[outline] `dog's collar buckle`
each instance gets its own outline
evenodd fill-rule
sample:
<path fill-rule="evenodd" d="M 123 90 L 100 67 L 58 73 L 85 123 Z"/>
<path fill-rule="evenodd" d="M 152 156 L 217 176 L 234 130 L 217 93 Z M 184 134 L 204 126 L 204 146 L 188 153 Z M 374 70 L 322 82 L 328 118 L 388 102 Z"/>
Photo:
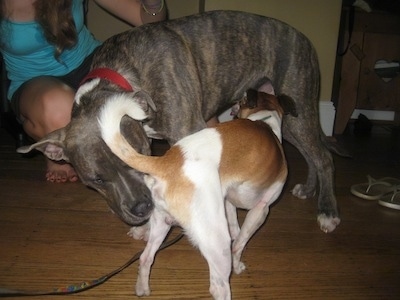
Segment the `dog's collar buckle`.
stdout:
<path fill-rule="evenodd" d="M 96 68 L 98 69 L 94 69 L 87 74 L 83 79 L 80 84 L 80 85 L 84 84 L 88 80 L 96 78 L 105 79 L 118 86 L 124 90 L 128 92 L 133 92 L 133 88 L 131 85 L 122 75 L 115 71 L 111 69 L 107 68 Z"/>

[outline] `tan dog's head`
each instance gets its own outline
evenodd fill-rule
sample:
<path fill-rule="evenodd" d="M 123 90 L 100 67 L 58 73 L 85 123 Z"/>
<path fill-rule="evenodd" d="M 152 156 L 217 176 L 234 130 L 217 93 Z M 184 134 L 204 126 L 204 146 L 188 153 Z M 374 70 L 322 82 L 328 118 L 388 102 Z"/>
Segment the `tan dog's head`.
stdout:
<path fill-rule="evenodd" d="M 277 96 L 263 92 L 254 90 L 255 89 L 249 89 L 246 94 L 232 109 L 232 115 L 234 115 L 238 118 L 246 118 L 250 115 L 257 112 L 262 110 L 277 111 L 281 118 L 284 114 L 289 114 L 297 118 L 297 113 L 296 108 L 294 102 L 292 98 L 286 95 L 281 95 Z"/>

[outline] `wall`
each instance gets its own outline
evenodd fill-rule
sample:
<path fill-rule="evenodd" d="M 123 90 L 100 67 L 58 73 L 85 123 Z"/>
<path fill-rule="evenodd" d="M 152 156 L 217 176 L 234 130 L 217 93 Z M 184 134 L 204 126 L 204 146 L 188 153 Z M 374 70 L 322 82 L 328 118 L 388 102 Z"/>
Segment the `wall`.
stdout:
<path fill-rule="evenodd" d="M 195 13 L 202 9 L 208 10 L 223 9 L 241 10 L 264 15 L 276 18 L 288 23 L 302 32 L 310 39 L 316 49 L 320 63 L 321 77 L 320 111 L 321 123 L 324 131 L 327 135 L 331 135 L 333 131 L 333 122 L 332 116 L 335 112 L 331 99 L 334 69 L 336 54 L 336 46 L 338 37 L 341 7 L 341 0 L 331 0 L 327 1 L 315 0 L 253 0 L 249 1 L 241 0 L 165 0 L 169 9 L 169 15 L 171 19 Z M 98 39 L 103 40 L 116 33 L 124 31 L 131 27 L 109 15 L 96 5 L 93 1 L 89 1 L 88 25 L 91 30 Z"/>
<path fill-rule="evenodd" d="M 109 37 L 117 33 L 122 32 L 131 28 L 131 26 L 127 24 L 122 21 L 117 19 L 109 14 L 101 8 L 93 1 L 89 1 L 87 20 L 87 24 L 91 31 L 99 40 L 103 41 Z M 197 13 L 199 10 L 199 0 L 168 0 L 166 1 L 169 12 L 169 18 L 173 19 L 180 17 Z"/>

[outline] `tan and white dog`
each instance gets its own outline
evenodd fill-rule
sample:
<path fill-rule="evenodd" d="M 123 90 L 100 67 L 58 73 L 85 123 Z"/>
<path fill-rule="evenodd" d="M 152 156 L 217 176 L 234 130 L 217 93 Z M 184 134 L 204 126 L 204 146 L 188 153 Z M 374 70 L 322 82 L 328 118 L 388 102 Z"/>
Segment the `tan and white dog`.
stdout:
<path fill-rule="evenodd" d="M 118 98 L 109 101 L 103 108 L 99 119 L 103 139 L 115 154 L 132 168 L 147 174 L 145 181 L 152 193 L 155 208 L 150 218 L 150 230 L 147 244 L 140 258 L 140 265 L 136 288 L 136 295 L 141 296 L 150 294 L 149 279 L 150 270 L 155 254 L 168 233 L 172 225 L 180 225 L 195 246 L 199 248 L 208 263 L 210 271 L 210 292 L 215 299 L 231 299 L 229 279 L 233 265 L 234 273 L 240 273 L 246 268 L 240 260 L 242 252 L 249 239 L 264 222 L 269 212 L 269 207 L 280 195 L 287 177 L 287 164 L 281 144 L 280 126 L 283 111 L 276 97 L 260 92 L 255 92 L 259 105 L 254 108 L 241 108 L 238 113 L 240 119 L 220 124 L 213 128 L 208 128 L 183 138 L 168 150 L 164 156 L 158 157 L 142 155 L 135 151 L 122 135 L 119 126 L 121 118 L 126 114 L 136 120 L 146 119 L 146 114 L 140 106 L 132 107 L 132 101 Z M 240 229 L 237 219 L 236 207 L 249 210 Z"/>

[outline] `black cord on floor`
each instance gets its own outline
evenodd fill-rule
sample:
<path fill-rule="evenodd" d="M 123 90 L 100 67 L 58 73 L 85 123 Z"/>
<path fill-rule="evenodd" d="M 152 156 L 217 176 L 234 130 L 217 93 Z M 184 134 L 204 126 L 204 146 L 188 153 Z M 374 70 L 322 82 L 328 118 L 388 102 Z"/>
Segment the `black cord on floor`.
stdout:
<path fill-rule="evenodd" d="M 140 251 L 133 256 L 129 261 L 120 267 L 105 275 L 101 277 L 94 280 L 86 281 L 75 284 L 69 285 L 64 287 L 56 288 L 50 291 L 29 291 L 15 290 L 3 288 L 0 287 L 0 297 L 15 297 L 34 296 L 57 295 L 63 295 L 79 293 L 93 288 L 102 284 L 125 269 L 129 266 L 134 262 L 138 260 L 143 251 Z M 179 241 L 183 236 L 182 232 L 176 237 L 169 241 L 165 241 L 160 247 L 159 250 L 164 249 Z"/>

